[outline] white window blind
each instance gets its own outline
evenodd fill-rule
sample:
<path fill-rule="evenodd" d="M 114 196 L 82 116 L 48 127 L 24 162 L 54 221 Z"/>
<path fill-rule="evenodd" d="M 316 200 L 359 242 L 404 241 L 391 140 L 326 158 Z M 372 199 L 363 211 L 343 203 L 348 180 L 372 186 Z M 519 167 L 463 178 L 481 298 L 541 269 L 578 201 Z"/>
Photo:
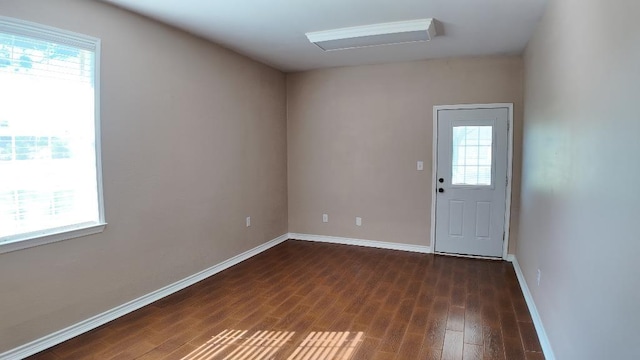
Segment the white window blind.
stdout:
<path fill-rule="evenodd" d="M 6 18 L 0 18 L 0 245 L 104 224 L 101 200 L 100 160 L 97 92 L 99 40 L 47 27 Z"/>

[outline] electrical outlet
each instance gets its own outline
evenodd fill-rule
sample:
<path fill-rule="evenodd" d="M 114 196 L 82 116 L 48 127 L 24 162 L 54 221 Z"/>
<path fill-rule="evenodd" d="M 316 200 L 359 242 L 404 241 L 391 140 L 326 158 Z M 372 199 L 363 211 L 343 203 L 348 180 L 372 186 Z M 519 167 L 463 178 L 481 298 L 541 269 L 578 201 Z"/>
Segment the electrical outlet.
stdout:
<path fill-rule="evenodd" d="M 360 217 L 356 217 L 356 225 L 358 226 L 362 226 L 362 218 Z"/>
<path fill-rule="evenodd" d="M 250 217 L 246 217 L 246 227 L 250 227 L 251 225 L 251 219 Z"/>
<path fill-rule="evenodd" d="M 541 270 L 539 269 L 537 269 L 537 283 L 538 287 L 540 285 L 541 277 Z"/>
<path fill-rule="evenodd" d="M 417 161 L 417 170 L 419 171 L 423 171 L 424 169 L 424 165 L 423 161 Z"/>
<path fill-rule="evenodd" d="M 323 223 L 328 223 L 329 220 L 328 215 L 329 214 L 324 214 L 323 213 L 322 218 Z"/>

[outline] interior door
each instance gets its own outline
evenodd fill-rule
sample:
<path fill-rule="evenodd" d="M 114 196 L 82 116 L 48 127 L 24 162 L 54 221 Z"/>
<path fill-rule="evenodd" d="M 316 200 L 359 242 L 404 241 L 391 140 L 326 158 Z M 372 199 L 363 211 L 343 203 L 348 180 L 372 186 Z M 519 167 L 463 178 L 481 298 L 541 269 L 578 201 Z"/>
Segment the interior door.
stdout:
<path fill-rule="evenodd" d="M 490 257 L 502 257 L 504 241 L 508 150 L 508 108 L 483 109 L 439 110 L 437 114 L 436 203 L 435 252 Z"/>

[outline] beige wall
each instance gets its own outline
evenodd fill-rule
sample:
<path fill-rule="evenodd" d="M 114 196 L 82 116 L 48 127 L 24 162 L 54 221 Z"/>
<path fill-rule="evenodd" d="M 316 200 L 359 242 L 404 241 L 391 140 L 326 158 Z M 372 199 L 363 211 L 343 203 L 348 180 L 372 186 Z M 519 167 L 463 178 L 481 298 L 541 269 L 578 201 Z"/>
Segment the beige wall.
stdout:
<path fill-rule="evenodd" d="M 287 228 L 285 77 L 282 73 L 207 42 L 100 2 L 76 0 L 3 0 L 0 4 L 0 14 L 37 22 L 102 38 L 102 128 L 105 202 L 108 225 L 104 233 L 0 255 L 0 353 L 90 317 L 200 271 L 285 233 Z M 244 222 L 247 215 L 252 216 L 252 227 L 246 228 Z"/>
<path fill-rule="evenodd" d="M 640 236 L 636 229 L 640 215 L 640 163 L 638 159 L 640 126 L 640 24 L 636 16 L 640 13 L 640 1 L 572 0 L 552 0 L 536 34 L 526 50 L 526 72 L 523 179 L 520 229 L 517 256 L 538 309 L 557 359 L 640 359 L 640 348 L 636 344 L 640 335 L 638 305 L 640 301 Z M 538 267 L 542 272 L 540 285 L 535 284 Z"/>
<path fill-rule="evenodd" d="M 288 127 L 289 232 L 336 236 L 429 246 L 430 232 L 433 106 L 468 103 L 515 103 L 515 149 L 511 252 L 515 249 L 518 213 L 523 77 L 522 59 L 513 57 L 440 60 L 319 70 L 287 75 Z M 425 171 L 416 171 L 417 160 L 424 160 Z M 355 216 L 363 217 L 362 228 L 355 225 Z M 322 223 L 322 213 L 329 214 L 329 223 Z"/>

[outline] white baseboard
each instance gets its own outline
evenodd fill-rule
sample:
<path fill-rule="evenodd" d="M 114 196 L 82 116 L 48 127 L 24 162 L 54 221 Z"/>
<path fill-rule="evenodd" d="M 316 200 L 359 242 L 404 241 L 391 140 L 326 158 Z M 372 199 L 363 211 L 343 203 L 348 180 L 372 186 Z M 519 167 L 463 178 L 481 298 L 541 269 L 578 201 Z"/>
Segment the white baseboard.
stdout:
<path fill-rule="evenodd" d="M 429 246 L 385 242 L 368 240 L 349 238 L 329 236 L 305 234 L 293 233 L 288 233 L 289 239 L 295 239 L 299 240 L 321 242 L 369 247 L 413 252 L 424 253 L 431 253 L 431 250 Z"/>
<path fill-rule="evenodd" d="M 284 234 L 270 241 L 193 275 L 136 299 L 76 324 L 26 344 L 16 348 L 0 354 L 0 360 L 19 360 L 32 355 L 77 336 L 143 307 L 207 278 L 243 261 L 287 240 L 289 234 Z"/>
<path fill-rule="evenodd" d="M 523 274 L 516 257 L 510 253 L 507 258 L 508 261 L 512 262 L 522 291 L 530 313 L 544 354 L 546 360 L 555 360 L 555 356 L 553 352 L 547 335 L 540 316 Z"/>

